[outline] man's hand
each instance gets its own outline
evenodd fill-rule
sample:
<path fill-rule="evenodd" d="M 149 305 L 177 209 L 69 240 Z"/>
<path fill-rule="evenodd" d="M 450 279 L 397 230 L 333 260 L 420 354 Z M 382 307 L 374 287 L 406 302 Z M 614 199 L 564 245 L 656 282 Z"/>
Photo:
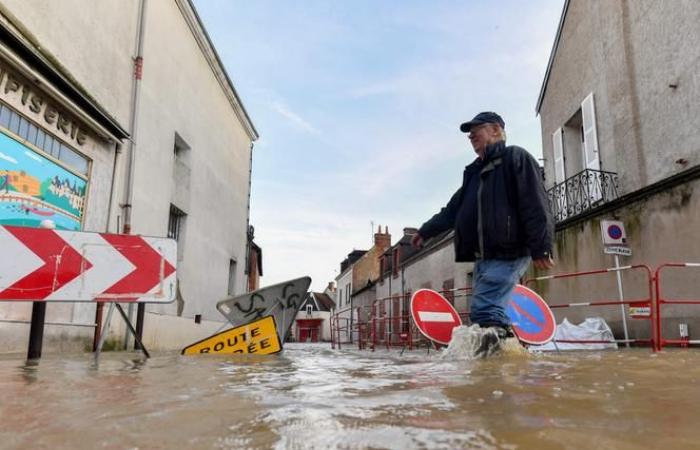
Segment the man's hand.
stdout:
<path fill-rule="evenodd" d="M 423 245 L 423 238 L 417 233 L 415 233 L 411 239 L 411 244 L 413 248 L 420 249 Z"/>
<path fill-rule="evenodd" d="M 542 270 L 550 269 L 554 267 L 554 262 L 550 255 L 542 258 L 533 260 L 533 265 L 534 263 L 535 268 Z"/>

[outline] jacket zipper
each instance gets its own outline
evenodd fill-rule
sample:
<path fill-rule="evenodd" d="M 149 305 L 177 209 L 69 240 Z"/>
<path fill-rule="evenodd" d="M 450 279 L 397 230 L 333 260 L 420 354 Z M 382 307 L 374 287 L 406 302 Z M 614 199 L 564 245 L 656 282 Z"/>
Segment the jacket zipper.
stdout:
<path fill-rule="evenodd" d="M 511 238 L 511 215 L 507 216 L 507 242 L 510 242 Z"/>
<path fill-rule="evenodd" d="M 482 204 L 483 175 L 487 172 L 494 170 L 496 166 L 501 164 L 501 158 L 497 157 L 487 163 L 479 173 L 479 186 L 477 192 L 478 220 L 478 232 L 480 255 L 480 259 L 485 259 L 484 248 L 484 244 Z"/>

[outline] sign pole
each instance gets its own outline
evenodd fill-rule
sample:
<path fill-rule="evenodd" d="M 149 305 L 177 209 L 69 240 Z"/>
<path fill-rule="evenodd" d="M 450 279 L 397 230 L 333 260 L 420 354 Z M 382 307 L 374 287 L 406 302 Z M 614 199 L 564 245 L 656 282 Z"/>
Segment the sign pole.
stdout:
<path fill-rule="evenodd" d="M 621 310 L 624 335 L 626 342 L 626 347 L 629 348 L 630 347 L 629 340 L 626 318 L 625 305 L 621 303 L 620 306 Z M 616 274 L 618 291 L 619 298 L 622 303 L 624 301 L 624 297 L 621 276 L 621 274 L 619 270 L 616 270 Z M 616 253 L 614 256 L 615 262 L 615 268 L 619 269 L 619 257 Z"/>
<path fill-rule="evenodd" d="M 41 358 L 43 342 L 43 337 L 45 318 L 46 302 L 42 301 L 37 302 L 33 302 L 28 349 L 27 358 L 29 360 Z"/>
<path fill-rule="evenodd" d="M 135 335 L 134 350 L 144 350 L 145 353 L 145 348 L 141 344 L 141 342 L 143 331 L 145 312 L 145 304 L 140 302 L 137 306 L 137 317 Z"/>
<path fill-rule="evenodd" d="M 114 309 L 114 302 L 110 302 L 107 314 L 106 320 L 102 329 L 95 351 L 95 364 L 98 364 L 100 355 L 102 348 L 110 327 L 112 314 Z"/>

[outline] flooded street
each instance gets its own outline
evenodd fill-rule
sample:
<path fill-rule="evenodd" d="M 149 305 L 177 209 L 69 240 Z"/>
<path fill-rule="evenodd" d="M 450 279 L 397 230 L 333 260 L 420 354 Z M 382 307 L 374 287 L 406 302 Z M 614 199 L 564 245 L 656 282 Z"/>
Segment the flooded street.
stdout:
<path fill-rule="evenodd" d="M 360 351 L 353 349 L 331 350 L 328 345 L 288 345 L 282 354 L 264 357 L 184 357 L 177 354 L 159 354 L 146 361 L 136 354 L 105 353 L 97 369 L 89 355 L 47 356 L 36 366 L 27 366 L 21 357 L 0 357 L 0 448 L 27 448 L 164 448 L 395 448 L 694 448 L 700 436 L 697 420 L 700 396 L 700 353 L 696 351 L 669 350 L 654 356 L 648 349 L 532 355 L 507 354 L 476 361 L 442 359 L 439 352 Z"/>

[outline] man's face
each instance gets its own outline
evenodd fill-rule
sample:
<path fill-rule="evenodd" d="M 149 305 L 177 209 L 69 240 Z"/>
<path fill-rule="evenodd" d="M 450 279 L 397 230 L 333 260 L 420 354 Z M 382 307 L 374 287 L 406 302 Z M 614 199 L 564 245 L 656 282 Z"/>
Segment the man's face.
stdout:
<path fill-rule="evenodd" d="M 475 152 L 481 156 L 488 145 L 498 142 L 500 136 L 497 125 L 491 124 L 483 124 L 481 125 L 473 126 L 470 130 L 468 136 Z"/>

